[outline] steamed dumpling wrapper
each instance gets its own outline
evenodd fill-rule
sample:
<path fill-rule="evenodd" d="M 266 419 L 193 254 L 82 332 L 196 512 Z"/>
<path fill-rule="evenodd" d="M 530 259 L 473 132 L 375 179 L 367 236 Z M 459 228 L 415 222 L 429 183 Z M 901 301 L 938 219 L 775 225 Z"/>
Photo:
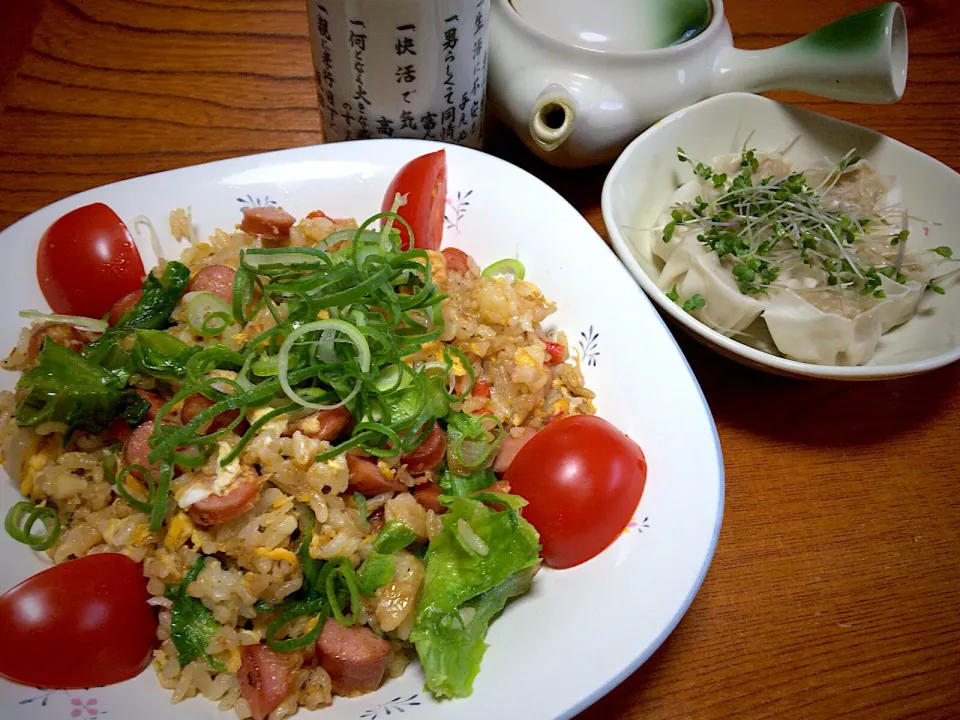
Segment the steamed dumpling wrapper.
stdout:
<path fill-rule="evenodd" d="M 716 157 L 710 167 L 696 164 L 697 177 L 678 188 L 661 214 L 651 240 L 651 253 L 664 264 L 656 284 L 665 292 L 675 291 L 679 305 L 699 294 L 706 304 L 690 313 L 714 329 L 728 335 L 741 335 L 748 344 L 762 343 L 757 318 L 762 320 L 777 350 L 787 357 L 812 364 L 859 365 L 871 359 L 883 334 L 911 318 L 937 267 L 926 252 L 905 252 L 906 239 L 890 242 L 906 225 L 906 211 L 901 208 L 902 188 L 895 178 L 883 179 L 866 163 L 856 159 L 833 168 L 797 170 L 779 156 L 745 151 L 741 154 Z M 778 256 L 763 256 L 777 268 L 773 278 L 755 281 L 764 265 L 755 265 L 756 273 L 738 270 L 748 256 L 756 258 L 779 244 Z M 725 248 L 721 256 L 713 247 L 724 231 L 747 238 L 751 246 L 747 254 Z M 820 233 L 810 228 L 810 221 L 818 221 L 831 235 L 823 234 L 818 244 L 805 245 L 812 257 L 800 254 L 800 240 Z M 845 260 L 858 265 L 857 280 L 850 269 L 837 269 Z M 745 187 L 731 180 L 742 172 L 751 176 Z M 842 236 L 841 222 L 860 235 Z M 672 228 L 668 242 L 662 241 L 667 224 Z M 782 204 L 771 210 L 774 193 Z M 783 254 L 796 247 L 795 257 Z M 903 284 L 892 279 L 902 274 Z M 796 189 L 797 177 L 803 189 Z"/>
<path fill-rule="evenodd" d="M 698 240 L 695 233 L 687 233 L 681 238 L 672 240 L 669 244 L 675 247 L 661 274 L 658 283 L 659 287 L 667 292 L 675 287 L 681 304 L 697 293 L 707 300 L 707 305 L 693 312 L 697 318 L 721 332 L 737 332 L 743 330 L 759 317 L 765 305 L 753 297 L 741 294 L 728 269 L 723 267 L 718 256 Z"/>
<path fill-rule="evenodd" d="M 667 263 L 685 236 L 691 235 L 695 238 L 698 232 L 690 228 L 682 227 L 677 228 L 670 242 L 666 242 L 662 240 L 664 226 L 671 221 L 670 210 L 676 205 L 682 203 L 693 203 L 698 195 L 702 192 L 700 183 L 695 179 L 684 184 L 674 192 L 666 209 L 657 219 L 655 232 L 651 233 L 650 247 L 652 255 Z"/>
<path fill-rule="evenodd" d="M 863 364 L 873 356 L 882 335 L 913 316 L 925 287 L 917 281 L 908 281 L 905 286 L 881 276 L 881 288 L 887 295 L 871 308 L 853 318 L 819 309 L 791 290 L 774 292 L 763 313 L 763 318 L 778 350 L 787 357 L 804 362 L 829 365 L 850 366 Z"/>

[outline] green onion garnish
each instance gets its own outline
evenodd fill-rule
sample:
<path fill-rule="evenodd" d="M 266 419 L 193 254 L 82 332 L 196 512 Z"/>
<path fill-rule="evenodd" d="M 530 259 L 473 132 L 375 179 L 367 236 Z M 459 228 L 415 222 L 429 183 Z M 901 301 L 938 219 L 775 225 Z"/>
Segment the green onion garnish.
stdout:
<path fill-rule="evenodd" d="M 482 271 L 481 275 L 488 277 L 511 276 L 516 280 L 523 280 L 525 276 L 525 266 L 516 259 L 509 258 L 505 258 L 491 264 Z"/>
<path fill-rule="evenodd" d="M 61 530 L 59 518 L 55 509 L 48 506 L 37 506 L 26 500 L 13 505 L 6 515 L 4 525 L 6 532 L 14 539 L 29 546 L 34 550 L 41 551 L 47 550 L 54 545 L 59 537 Z M 34 526 L 39 520 L 43 529 L 42 534 L 33 534 Z"/>

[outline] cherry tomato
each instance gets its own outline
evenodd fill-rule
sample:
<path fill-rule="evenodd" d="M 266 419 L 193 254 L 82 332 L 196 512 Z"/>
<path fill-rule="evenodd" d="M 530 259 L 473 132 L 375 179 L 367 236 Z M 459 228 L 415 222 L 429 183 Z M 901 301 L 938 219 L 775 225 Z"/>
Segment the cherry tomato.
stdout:
<path fill-rule="evenodd" d="M 556 421 L 537 433 L 523 446 L 509 465 L 504 476 L 512 491 L 529 502 L 522 515 L 540 532 L 543 559 L 550 567 L 563 568 L 575 566 L 599 554 L 618 536 L 633 515 L 644 489 L 647 468 L 644 456 L 639 446 L 606 421 L 592 416 L 572 416 Z"/>
<path fill-rule="evenodd" d="M 141 566 L 122 554 L 104 553 L 87 556 L 52 567 L 27 579 L 0 597 L 0 674 L 12 681 L 37 687 L 69 689 L 109 685 L 134 677 L 148 666 L 156 639 L 157 615 L 147 601 L 149 597 Z"/>
<path fill-rule="evenodd" d="M 140 289 L 145 272 L 142 260 L 126 226 L 113 210 L 101 203 L 95 203 L 71 211 L 54 222 L 47 230 L 40 241 L 37 258 L 37 274 L 40 287 L 52 310 L 57 313 L 97 318 L 104 316 L 119 298 Z"/>
<path fill-rule="evenodd" d="M 413 231 L 415 247 L 431 250 L 439 249 L 442 237 L 444 212 L 446 200 L 446 168 L 445 149 L 416 158 L 402 167 L 390 184 L 383 200 L 382 211 L 387 212 L 391 210 L 397 193 L 407 196 L 407 203 L 398 209 L 398 214 L 409 223 Z M 410 249 L 409 231 L 400 223 L 394 223 L 401 235 L 401 245 L 404 250 Z"/>
<path fill-rule="evenodd" d="M 118 324 L 125 313 L 134 308 L 142 296 L 142 289 L 138 289 L 121 297 L 111 307 L 108 317 L 109 326 L 114 326 Z"/>

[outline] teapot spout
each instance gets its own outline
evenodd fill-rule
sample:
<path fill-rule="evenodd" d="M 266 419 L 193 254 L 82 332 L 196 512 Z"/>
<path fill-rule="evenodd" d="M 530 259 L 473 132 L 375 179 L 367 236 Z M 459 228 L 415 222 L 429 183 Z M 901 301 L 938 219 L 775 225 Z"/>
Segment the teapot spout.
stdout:
<path fill-rule="evenodd" d="M 714 67 L 714 92 L 788 90 L 802 91 L 837 100 L 870 103 L 893 103 L 901 98 L 906 85 L 908 48 L 906 23 L 902 7 L 894 2 L 879 5 L 849 16 L 785 45 L 765 50 L 754 51 L 729 48 L 721 53 Z"/>
<path fill-rule="evenodd" d="M 548 152 L 559 148 L 573 133 L 577 118 L 578 110 L 577 102 L 570 92 L 560 85 L 553 84 L 546 87 L 533 104 L 529 125 L 530 136 L 539 148 Z"/>

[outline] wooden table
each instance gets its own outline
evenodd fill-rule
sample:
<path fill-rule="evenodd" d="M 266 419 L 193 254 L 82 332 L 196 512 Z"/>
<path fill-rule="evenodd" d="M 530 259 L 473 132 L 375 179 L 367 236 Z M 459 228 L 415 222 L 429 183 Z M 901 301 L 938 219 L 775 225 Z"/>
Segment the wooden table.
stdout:
<path fill-rule="evenodd" d="M 723 530 L 712 567 L 697 598 L 676 631 L 642 668 L 581 717 L 591 720 L 606 718 L 959 718 L 960 707 L 960 365 L 902 381 L 865 384 L 799 382 L 766 376 L 728 362 L 682 337 L 680 341 L 714 411 L 726 459 L 727 501 Z M 6 4 L 0 42 L 0 228 L 51 202 L 84 189 L 141 174 L 239 155 L 321 142 L 303 0 L 14 0 Z M 860 106 L 785 94 L 781 98 L 875 128 L 960 168 L 960 4 L 954 0 L 906 0 L 911 50 L 909 83 L 903 102 L 894 106 Z M 743 47 L 775 45 L 869 4 L 871 0 L 806 1 L 728 0 L 727 12 Z M 598 200 L 606 168 L 564 173 L 535 162 L 512 138 L 496 136 L 491 150 L 531 170 L 570 199 L 605 237 Z"/>

